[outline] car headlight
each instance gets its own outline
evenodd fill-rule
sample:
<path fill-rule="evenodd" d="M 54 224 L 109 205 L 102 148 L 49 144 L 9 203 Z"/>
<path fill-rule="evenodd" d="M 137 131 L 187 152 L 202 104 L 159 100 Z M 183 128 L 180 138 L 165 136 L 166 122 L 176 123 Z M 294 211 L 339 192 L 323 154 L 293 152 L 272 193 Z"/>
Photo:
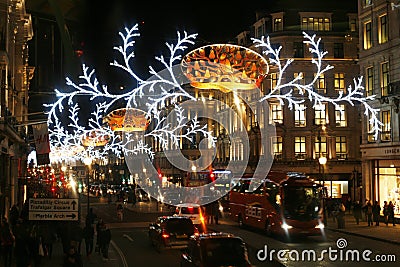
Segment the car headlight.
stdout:
<path fill-rule="evenodd" d="M 323 223 L 320 223 L 314 227 L 317 229 L 324 229 L 324 227 L 325 227 Z"/>
<path fill-rule="evenodd" d="M 286 230 L 294 228 L 293 227 L 285 223 L 282 223 L 281 228 L 285 229 Z"/>

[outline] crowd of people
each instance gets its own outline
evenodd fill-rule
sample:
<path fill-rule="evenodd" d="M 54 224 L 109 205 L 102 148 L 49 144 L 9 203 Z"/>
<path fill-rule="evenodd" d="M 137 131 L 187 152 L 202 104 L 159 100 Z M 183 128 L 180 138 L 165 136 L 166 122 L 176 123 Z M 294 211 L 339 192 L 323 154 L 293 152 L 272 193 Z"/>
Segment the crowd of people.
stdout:
<path fill-rule="evenodd" d="M 89 258 L 95 250 L 104 260 L 108 260 L 108 252 L 111 239 L 111 232 L 106 223 L 95 215 L 92 208 L 86 218 L 84 227 L 77 221 L 31 221 L 25 216 L 23 211 L 19 211 L 17 205 L 14 205 L 9 212 L 9 219 L 5 217 L 1 218 L 0 223 L 0 266 L 9 267 L 13 266 L 20 267 L 37 267 L 42 266 L 45 258 L 51 259 L 53 256 L 53 243 L 58 242 L 62 243 L 63 260 L 62 267 L 83 267 L 82 252 Z M 83 251 L 83 243 L 85 250 Z"/>
<path fill-rule="evenodd" d="M 393 201 L 384 201 L 384 205 L 381 207 L 378 201 L 366 200 L 364 204 L 362 204 L 358 201 L 352 202 L 349 197 L 346 201 L 342 201 L 336 202 L 332 200 L 328 200 L 326 204 L 327 213 L 328 217 L 332 217 L 333 221 L 337 221 L 338 229 L 345 228 L 344 222 L 344 218 L 346 211 L 347 211 L 354 216 L 357 225 L 359 225 L 361 221 L 366 221 L 368 226 L 379 226 L 382 221 L 387 227 L 390 223 L 394 226 L 396 225 L 395 214 L 395 207 Z"/>

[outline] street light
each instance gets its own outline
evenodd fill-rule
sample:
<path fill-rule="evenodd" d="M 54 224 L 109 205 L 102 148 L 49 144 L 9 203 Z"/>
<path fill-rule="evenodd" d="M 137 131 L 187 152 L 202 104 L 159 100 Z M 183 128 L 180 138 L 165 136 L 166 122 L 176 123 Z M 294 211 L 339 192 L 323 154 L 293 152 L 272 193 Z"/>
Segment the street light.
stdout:
<path fill-rule="evenodd" d="M 89 183 L 89 168 L 92 163 L 92 158 L 88 157 L 87 156 L 84 160 L 84 164 L 86 165 L 87 169 L 86 174 L 86 178 L 87 194 L 87 215 L 89 214 L 90 208 L 90 198 L 89 194 L 90 190 Z"/>
<path fill-rule="evenodd" d="M 321 177 L 321 165 L 322 167 L 322 174 L 323 188 L 325 194 L 325 177 L 324 173 L 325 165 L 327 162 L 327 158 L 323 156 L 322 156 L 318 159 L 319 163 L 319 174 Z M 324 196 L 323 201 L 323 209 L 324 215 L 323 217 L 324 225 L 327 226 L 327 219 L 326 208 L 327 202 L 326 204 L 326 199 Z"/>

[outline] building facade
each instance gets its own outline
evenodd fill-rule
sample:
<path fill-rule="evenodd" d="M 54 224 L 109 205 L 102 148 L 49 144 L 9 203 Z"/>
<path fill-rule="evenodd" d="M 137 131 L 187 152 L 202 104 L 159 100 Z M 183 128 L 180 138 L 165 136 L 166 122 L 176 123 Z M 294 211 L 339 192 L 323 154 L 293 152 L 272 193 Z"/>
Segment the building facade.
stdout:
<path fill-rule="evenodd" d="M 271 64 L 268 73 L 260 86 L 261 94 L 250 93 L 239 99 L 231 92 L 224 92 L 220 90 L 201 90 L 199 98 L 212 99 L 236 111 L 239 116 L 229 119 L 229 123 L 224 127 L 214 122 L 207 122 L 217 139 L 215 158 L 211 164 L 214 169 L 224 168 L 232 161 L 245 164 L 245 173 L 253 173 L 259 164 L 267 166 L 269 158 L 273 157 L 272 170 L 295 171 L 303 172 L 325 184 L 328 190 L 328 195 L 334 198 L 344 198 L 361 199 L 361 185 L 356 178 L 361 177 L 361 107 L 342 102 L 339 109 L 328 103 L 316 106 L 298 91 L 293 90 L 293 97 L 304 100 L 302 106 L 295 110 L 277 100 L 269 99 L 267 105 L 259 102 L 260 98 L 274 90 L 278 77 L 278 69 Z M 321 95 L 334 99 L 341 93 L 346 94 L 349 86 L 353 86 L 353 79 L 359 76 L 358 55 L 358 22 L 356 1 L 342 1 L 326 3 L 320 3 L 316 1 L 304 1 L 300 3 L 293 1 L 278 1 L 280 5 L 270 7 L 268 11 L 257 12 L 255 22 L 248 30 L 238 34 L 234 43 L 262 53 L 251 41 L 251 36 L 259 39 L 263 36 L 269 36 L 272 47 L 282 47 L 280 55 L 282 61 L 293 58 L 295 62 L 282 74 L 283 82 L 292 80 L 302 73 L 301 83 L 308 83 L 314 80 L 316 71 L 315 66 L 311 61 L 316 56 L 309 52 L 309 48 L 304 42 L 303 31 L 321 38 L 320 49 L 328 52 L 324 60 L 334 68 L 315 79 L 314 89 Z M 164 173 L 172 168 L 161 150 L 154 162 Z M 222 119 L 228 117 L 226 108 L 217 108 L 216 116 Z M 187 158 L 196 158 L 198 152 L 182 151 L 186 155 L 195 154 Z M 274 134 L 265 138 L 260 137 L 263 131 Z M 196 146 L 195 142 L 185 141 L 187 147 Z M 249 146 L 243 144 L 243 138 L 248 138 Z M 286 94 L 286 90 L 275 93 Z M 320 158 L 325 158 L 326 162 L 320 162 Z"/>
<path fill-rule="evenodd" d="M 0 67 L 1 71 L 0 76 L 0 173 L 0 218 L 4 217 L 8 218 L 8 212 L 11 206 L 18 203 L 20 199 L 23 199 L 27 157 L 28 111 L 28 92 L 30 81 L 34 72 L 34 68 L 28 64 L 28 47 L 27 42 L 32 38 L 33 34 L 31 15 L 26 13 L 25 0 L 10 0 L 8 1 L 0 1 Z"/>
<path fill-rule="evenodd" d="M 359 45 L 360 49 L 359 58 L 360 72 L 365 78 L 365 87 L 366 95 L 370 96 L 375 95 L 373 107 L 379 110 L 379 118 L 382 123 L 381 130 L 377 136 L 372 133 L 368 118 L 363 118 L 361 154 L 362 156 L 363 190 L 365 194 L 365 199 L 377 200 L 382 207 L 385 201 L 392 201 L 395 205 L 395 216 L 400 217 L 400 134 L 399 113 L 400 91 L 400 34 L 399 30 L 400 16 L 400 9 L 391 4 L 397 1 L 369 0 L 358 0 L 359 18 Z"/>

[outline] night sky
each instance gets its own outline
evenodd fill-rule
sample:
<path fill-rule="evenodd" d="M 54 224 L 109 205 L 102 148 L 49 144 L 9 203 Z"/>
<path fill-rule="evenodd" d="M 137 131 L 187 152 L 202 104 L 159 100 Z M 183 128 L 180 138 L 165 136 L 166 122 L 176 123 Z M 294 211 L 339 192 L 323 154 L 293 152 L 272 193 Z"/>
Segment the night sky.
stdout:
<path fill-rule="evenodd" d="M 136 42 L 135 49 L 136 55 L 134 64 L 140 73 L 146 76 L 149 64 L 157 68 L 157 61 L 153 58 L 162 54 L 166 56 L 168 55 L 165 43 L 175 43 L 178 31 L 186 31 L 190 34 L 199 33 L 196 43 L 206 44 L 227 42 L 244 30 L 248 30 L 256 19 L 256 11 L 266 9 L 273 0 L 256 1 L 239 3 L 231 1 L 185 1 L 164 1 L 160 3 L 153 1 L 144 1 L 138 2 L 130 0 L 119 0 L 107 1 L 89 0 L 85 18 L 84 27 L 85 59 L 89 65 L 95 65 L 98 73 L 113 73 L 108 65 L 118 53 L 112 47 L 118 45 L 120 40 L 118 34 L 126 26 L 130 27 L 138 23 L 141 36 Z"/>

